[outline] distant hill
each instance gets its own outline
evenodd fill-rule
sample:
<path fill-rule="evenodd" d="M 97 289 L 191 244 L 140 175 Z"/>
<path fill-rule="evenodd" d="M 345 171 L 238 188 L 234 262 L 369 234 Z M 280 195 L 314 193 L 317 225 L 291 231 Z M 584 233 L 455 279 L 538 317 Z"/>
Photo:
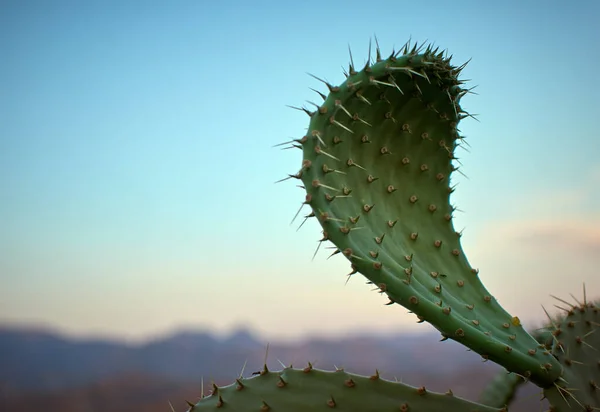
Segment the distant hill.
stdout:
<path fill-rule="evenodd" d="M 56 334 L 41 331 L 3 328 L 0 332 L 0 388 L 5 392 L 19 392 L 23 390 L 51 391 L 86 385 L 103 379 L 127 374 L 164 377 L 180 381 L 200 380 L 200 370 L 219 374 L 222 368 L 227 375 L 240 368 L 246 358 L 248 351 L 263 350 L 263 345 L 253 338 L 248 332 L 240 331 L 225 339 L 218 339 L 209 333 L 201 332 L 184 332 L 142 345 L 130 346 L 121 343 L 101 340 L 81 340 L 69 339 Z"/>
<path fill-rule="evenodd" d="M 5 329 L 0 329 L 0 410 L 37 411 L 35 399 L 43 403 L 45 411 L 116 411 L 134 408 L 150 412 L 154 410 L 170 411 L 169 400 L 181 410 L 185 410 L 182 395 L 193 401 L 199 397 L 201 379 L 228 385 L 246 364 L 245 377 L 261 369 L 265 358 L 266 344 L 247 331 L 239 331 L 226 338 L 218 338 L 207 332 L 182 332 L 146 344 L 131 346 L 109 341 L 93 340 L 86 341 L 69 339 L 47 332 Z M 267 363 L 271 369 L 281 368 L 279 361 L 299 367 L 310 361 L 317 367 L 327 369 L 342 367 L 351 372 L 370 375 L 376 367 L 386 379 L 398 379 L 415 386 L 425 385 L 432 390 L 443 391 L 451 388 L 456 395 L 476 400 L 478 394 L 499 368 L 496 364 L 482 362 L 480 357 L 452 341 L 440 342 L 437 334 L 401 334 L 403 335 L 346 337 L 338 339 L 309 339 L 295 344 L 270 342 Z M 535 387 L 529 387 L 527 394 L 535 393 Z M 540 407 L 534 396 L 532 406 Z"/>

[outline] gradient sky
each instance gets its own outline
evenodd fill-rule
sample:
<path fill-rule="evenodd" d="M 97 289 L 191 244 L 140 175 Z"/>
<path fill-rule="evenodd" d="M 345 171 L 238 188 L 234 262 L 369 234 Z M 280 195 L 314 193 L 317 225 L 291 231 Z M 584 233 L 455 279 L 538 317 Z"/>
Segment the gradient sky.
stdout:
<path fill-rule="evenodd" d="M 466 97 L 462 106 L 479 115 L 480 122 L 465 120 L 460 126 L 472 147 L 460 157 L 468 179 L 459 176 L 454 201 L 464 213 L 457 215 L 456 229 L 464 228 L 463 247 L 488 287 L 508 310 L 533 324 L 543 318 L 542 304 L 553 310 L 550 294 L 581 296 L 581 283 L 586 282 L 589 296 L 600 297 L 600 200 L 600 144 L 597 70 L 600 66 L 600 1 L 410 2 L 282 1 L 1 1 L 0 8 L 0 324 L 50 326 L 72 335 L 99 335 L 138 340 L 189 327 L 226 332 L 242 324 L 270 337 L 291 338 L 311 333 L 328 334 L 360 329 L 373 331 L 426 330 L 404 308 L 383 306 L 386 300 L 357 277 L 344 287 L 349 264 L 342 258 L 327 260 L 326 250 L 310 261 L 321 232 L 315 222 L 299 230 L 289 224 L 304 196 L 294 183 L 272 184 L 300 167 L 301 153 L 271 148 L 274 144 L 303 136 L 308 117 L 287 107 L 315 98 L 309 87 L 322 87 L 305 73 L 312 72 L 334 83 L 342 82 L 350 44 L 357 64 L 366 61 L 369 38 L 376 34 L 385 54 L 409 40 L 430 41 L 451 51 L 457 64 L 472 58 L 464 73 L 479 94 Z"/>

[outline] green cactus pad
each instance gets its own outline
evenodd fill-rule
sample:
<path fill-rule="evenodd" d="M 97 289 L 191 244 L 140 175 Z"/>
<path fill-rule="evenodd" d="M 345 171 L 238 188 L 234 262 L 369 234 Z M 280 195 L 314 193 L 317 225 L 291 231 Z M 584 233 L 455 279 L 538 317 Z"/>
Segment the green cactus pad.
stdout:
<path fill-rule="evenodd" d="M 446 337 L 457 341 L 511 371 L 527 377 L 541 386 L 548 387 L 561 375 L 560 364 L 525 331 L 518 320 L 507 313 L 481 283 L 477 271 L 471 267 L 462 250 L 458 234 L 454 231 L 452 217 L 455 209 L 450 203 L 450 176 L 456 169 L 453 163 L 456 149 L 462 138 L 457 127 L 460 120 L 468 115 L 458 103 L 467 92 L 458 76 L 463 67 L 452 66 L 449 58 L 428 46 L 424 52 L 405 46 L 402 55 L 395 53 L 383 60 L 378 49 L 376 61 L 357 71 L 351 63 L 346 82 L 338 86 L 327 84 L 328 94 L 314 112 L 309 112 L 310 124 L 306 135 L 292 144 L 303 151 L 302 168 L 294 177 L 301 179 L 306 190 L 305 204 L 312 208 L 311 217 L 315 215 L 323 229 L 323 241 L 331 241 L 352 264 L 352 274 L 361 273 L 393 302 L 400 304 L 416 314 L 420 320 L 430 322 Z"/>
<path fill-rule="evenodd" d="M 418 388 L 380 378 L 378 374 L 368 377 L 350 374 L 340 370 L 332 372 L 314 369 L 310 365 L 304 369 L 287 368 L 277 372 L 271 372 L 265 369 L 260 375 L 245 379 L 240 378 L 232 385 L 219 388 L 214 386 L 212 395 L 203 398 L 196 404 L 190 404 L 189 412 L 214 411 L 221 410 L 239 412 L 283 412 L 326 411 L 334 410 L 352 412 L 408 412 L 417 411 L 440 412 L 498 412 L 502 410 L 481 405 L 453 396 L 450 392 L 443 394 L 429 392 L 424 387 Z"/>
<path fill-rule="evenodd" d="M 527 382 L 523 377 L 513 373 L 509 373 L 503 371 L 497 373 L 492 380 L 481 393 L 478 402 L 485 405 L 496 407 L 510 407 L 516 395 L 518 388 Z M 553 343 L 552 334 L 549 330 L 545 329 L 533 331 L 532 335 L 539 343 L 544 345 L 548 348 L 551 348 Z"/>
<path fill-rule="evenodd" d="M 563 379 L 552 387 L 545 390 L 544 394 L 548 399 L 554 412 L 573 411 L 580 411 L 590 412 L 600 410 L 600 302 L 590 303 L 584 301 L 567 309 L 567 314 L 560 321 L 553 321 L 552 330 L 555 340 L 553 352 L 564 367 Z"/>
<path fill-rule="evenodd" d="M 523 378 L 513 373 L 499 372 L 486 387 L 480 396 L 478 402 L 485 405 L 496 407 L 508 407 L 515 396 L 518 387 L 525 382 Z"/>

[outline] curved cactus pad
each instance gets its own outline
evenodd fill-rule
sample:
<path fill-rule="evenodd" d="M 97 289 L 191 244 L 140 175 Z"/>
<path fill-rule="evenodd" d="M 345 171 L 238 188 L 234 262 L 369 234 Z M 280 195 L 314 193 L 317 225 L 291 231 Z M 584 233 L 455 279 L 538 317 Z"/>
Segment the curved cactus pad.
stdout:
<path fill-rule="evenodd" d="M 590 303 L 584 302 L 571 306 L 565 316 L 558 321 L 554 321 L 551 328 L 555 341 L 553 352 L 564 367 L 564 375 L 562 380 L 544 391 L 555 412 L 570 411 L 583 411 L 590 412 L 600 410 L 600 302 Z"/>
<path fill-rule="evenodd" d="M 310 112 L 310 125 L 306 135 L 293 144 L 303 149 L 302 168 L 294 177 L 301 179 L 306 190 L 305 204 L 309 205 L 323 228 L 323 241 L 331 241 L 352 264 L 353 273 L 361 273 L 392 301 L 409 309 L 423 321 L 431 323 L 446 337 L 458 341 L 485 357 L 543 386 L 549 386 L 561 373 L 559 363 L 525 331 L 517 319 L 507 313 L 485 288 L 464 255 L 452 219 L 454 208 L 450 203 L 450 176 L 456 169 L 453 163 L 456 148 L 462 139 L 457 128 L 459 121 L 468 115 L 458 103 L 467 92 L 458 76 L 463 67 L 453 67 L 449 58 L 428 47 L 424 52 L 404 46 L 404 54 L 394 53 L 384 60 L 377 49 L 377 61 L 358 71 L 351 65 L 346 81 L 338 87 L 327 84 L 329 94 L 315 112 Z"/>
<path fill-rule="evenodd" d="M 524 378 L 513 373 L 509 373 L 503 371 L 497 373 L 490 383 L 484 389 L 478 398 L 478 402 L 485 405 L 496 407 L 510 407 L 519 387 L 527 382 Z M 546 329 L 534 331 L 532 334 L 540 344 L 544 345 L 548 348 L 552 348 L 553 338 L 552 332 Z"/>
<path fill-rule="evenodd" d="M 193 412 L 222 410 L 240 412 L 262 412 L 329 411 L 334 410 L 352 412 L 404 412 L 417 411 L 440 412 L 498 412 L 502 410 L 480 405 L 454 396 L 450 393 L 444 394 L 429 392 L 424 387 L 418 388 L 381 379 L 378 374 L 368 377 L 350 374 L 340 370 L 332 372 L 313 369 L 310 365 L 304 369 L 295 369 L 289 368 L 276 372 L 263 371 L 260 375 L 247 379 L 239 379 L 232 385 L 220 388 L 214 387 L 211 395 L 202 399 L 196 404 L 191 404 L 189 411 Z"/>

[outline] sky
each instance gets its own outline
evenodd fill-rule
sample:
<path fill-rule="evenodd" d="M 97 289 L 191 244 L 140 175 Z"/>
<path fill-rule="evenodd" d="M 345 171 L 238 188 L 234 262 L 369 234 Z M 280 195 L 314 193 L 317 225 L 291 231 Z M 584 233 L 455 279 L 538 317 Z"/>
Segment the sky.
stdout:
<path fill-rule="evenodd" d="M 570 3 L 554 1 L 506 2 L 451 1 L 355 3 L 337 0 L 292 2 L 262 1 L 7 1 L 0 2 L 0 299 L 0 325 L 48 327 L 71 336 L 99 336 L 138 342 L 183 329 L 206 329 L 223 334 L 243 326 L 269 338 L 292 339 L 310 335 L 333 336 L 351 332 L 379 333 L 429 330 L 400 306 L 383 306 L 387 300 L 356 276 L 345 286 L 349 265 L 343 257 L 327 260 L 327 250 L 311 259 L 321 233 L 317 223 L 307 223 L 299 232 L 290 222 L 305 196 L 294 182 L 273 183 L 300 168 L 301 152 L 274 149 L 272 145 L 302 136 L 309 122 L 306 115 L 286 107 L 315 99 L 311 88 L 323 88 L 307 71 L 338 84 L 344 80 L 341 66 L 347 66 L 349 45 L 358 64 L 366 62 L 369 41 L 375 34 L 385 55 L 410 39 L 432 42 L 450 52 L 456 65 L 472 59 L 463 74 L 476 89 L 460 103 L 480 120 L 465 119 L 459 126 L 471 147 L 459 154 L 465 176 L 453 177 L 459 184 L 451 200 L 463 211 L 455 218 L 455 228 L 464 230 L 463 249 L 490 291 L 513 314 L 532 325 L 544 319 L 543 306 L 556 313 L 551 295 L 581 297 L 585 281 L 588 298 L 600 298 L 600 149 L 597 71 L 600 66 L 600 2 L 590 0 Z"/>

